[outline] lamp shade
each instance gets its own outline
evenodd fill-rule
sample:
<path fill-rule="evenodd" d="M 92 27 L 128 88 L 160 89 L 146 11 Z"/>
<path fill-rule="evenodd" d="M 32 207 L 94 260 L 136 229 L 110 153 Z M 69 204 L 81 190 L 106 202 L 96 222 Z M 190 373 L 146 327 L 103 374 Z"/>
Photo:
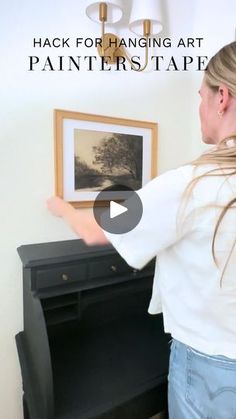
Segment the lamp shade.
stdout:
<path fill-rule="evenodd" d="M 151 35 L 155 35 L 159 33 L 163 29 L 162 23 L 161 6 L 159 0 L 133 0 L 133 4 L 130 18 L 129 27 L 130 30 L 140 36 L 143 36 L 143 21 L 147 19 L 151 21 Z"/>
<path fill-rule="evenodd" d="M 117 22 L 121 19 L 123 14 L 122 1 L 120 0 L 107 0 L 109 1 L 104 1 L 107 5 L 107 23 L 113 23 Z M 100 22 L 99 17 L 99 6 L 102 2 L 96 1 L 92 0 L 94 1 L 87 1 L 86 13 L 88 17 L 92 20 L 96 22 Z"/>

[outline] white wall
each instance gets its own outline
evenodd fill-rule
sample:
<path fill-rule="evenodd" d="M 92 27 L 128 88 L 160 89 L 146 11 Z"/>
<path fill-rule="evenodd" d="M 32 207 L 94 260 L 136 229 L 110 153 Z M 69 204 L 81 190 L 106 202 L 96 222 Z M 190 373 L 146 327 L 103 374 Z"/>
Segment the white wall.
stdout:
<path fill-rule="evenodd" d="M 1 229 L 0 332 L 0 419 L 22 419 L 21 402 L 21 379 L 14 339 L 15 334 L 22 329 L 22 287 L 21 264 L 15 249 L 21 244 L 51 241 L 75 238 L 74 234 L 58 219 L 51 217 L 46 210 L 45 203 L 46 199 L 53 194 L 54 185 L 53 146 L 53 129 L 52 112 L 54 108 L 58 108 L 98 114 L 153 121 L 159 123 L 159 144 L 158 157 L 160 173 L 196 156 L 201 150 L 199 127 L 197 115 L 198 99 L 197 93 L 202 75 L 194 70 L 187 72 L 149 72 L 139 74 L 132 72 L 89 72 L 85 71 L 56 73 L 42 72 L 27 72 L 27 55 L 36 55 L 31 45 L 33 37 L 82 37 L 99 35 L 99 27 L 87 19 L 84 10 L 86 1 L 64 0 L 39 1 L 31 0 L 12 0 L 10 4 L 2 1 L 0 17 L 1 34 L 0 39 L 1 63 L 0 72 L 1 94 L 0 109 L 0 139 L 1 143 L 0 166 L 1 205 L 0 210 Z M 193 55 L 211 55 L 220 47 L 234 39 L 236 8 L 235 0 L 225 0 L 222 8 L 222 1 L 218 0 L 178 0 L 163 1 L 165 30 L 163 35 L 176 40 L 180 37 L 205 37 L 203 48 L 188 51 Z M 173 55 L 177 57 L 188 52 L 174 49 L 161 50 L 162 55 Z M 121 36 L 132 36 L 125 27 L 127 17 L 116 29 Z M 63 55 L 69 51 L 57 50 L 49 55 Z M 127 13 L 130 8 L 130 2 L 126 1 Z M 82 49 L 80 55 L 87 54 L 88 50 Z M 70 51 L 71 55 L 77 55 L 75 51 Z M 40 55 L 47 55 L 43 49 Z"/>

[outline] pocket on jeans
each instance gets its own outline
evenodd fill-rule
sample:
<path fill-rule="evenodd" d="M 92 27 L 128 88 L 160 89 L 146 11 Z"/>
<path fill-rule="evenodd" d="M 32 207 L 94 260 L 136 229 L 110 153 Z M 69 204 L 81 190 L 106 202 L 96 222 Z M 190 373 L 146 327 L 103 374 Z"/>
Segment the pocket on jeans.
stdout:
<path fill-rule="evenodd" d="M 200 418 L 205 419 L 236 419 L 236 360 L 229 361 L 226 357 L 209 356 L 201 353 L 190 348 L 187 348 L 187 382 L 186 397 L 187 401 Z"/>

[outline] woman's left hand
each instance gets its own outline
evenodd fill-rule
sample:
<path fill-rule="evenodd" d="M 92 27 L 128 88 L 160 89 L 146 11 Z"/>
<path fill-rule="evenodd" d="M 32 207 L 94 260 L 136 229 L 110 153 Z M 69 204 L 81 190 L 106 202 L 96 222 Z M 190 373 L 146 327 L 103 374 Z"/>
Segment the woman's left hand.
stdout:
<path fill-rule="evenodd" d="M 107 244 L 108 240 L 105 235 L 101 227 L 97 223 L 93 215 L 89 212 L 76 210 L 71 204 L 56 196 L 54 196 L 47 200 L 47 206 L 49 211 L 54 215 L 58 217 L 62 217 L 67 223 L 75 232 L 82 239 L 89 245 L 102 244 Z"/>
<path fill-rule="evenodd" d="M 47 200 L 47 205 L 48 209 L 52 214 L 53 215 L 58 217 L 62 217 L 66 214 L 65 213 L 71 206 L 70 204 L 66 202 L 61 198 L 59 197 L 55 196 L 50 198 Z"/>

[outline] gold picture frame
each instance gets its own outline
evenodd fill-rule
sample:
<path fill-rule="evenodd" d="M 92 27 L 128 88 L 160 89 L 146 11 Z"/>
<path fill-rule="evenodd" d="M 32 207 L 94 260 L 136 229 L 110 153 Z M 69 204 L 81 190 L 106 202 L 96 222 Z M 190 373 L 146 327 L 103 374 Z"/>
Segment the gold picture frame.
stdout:
<path fill-rule="evenodd" d="M 157 141 L 158 123 L 127 119 L 55 109 L 54 114 L 55 154 L 55 194 L 59 196 L 72 204 L 75 208 L 82 207 L 91 207 L 99 192 L 110 185 L 124 185 L 132 189 L 137 190 L 157 175 Z"/>

